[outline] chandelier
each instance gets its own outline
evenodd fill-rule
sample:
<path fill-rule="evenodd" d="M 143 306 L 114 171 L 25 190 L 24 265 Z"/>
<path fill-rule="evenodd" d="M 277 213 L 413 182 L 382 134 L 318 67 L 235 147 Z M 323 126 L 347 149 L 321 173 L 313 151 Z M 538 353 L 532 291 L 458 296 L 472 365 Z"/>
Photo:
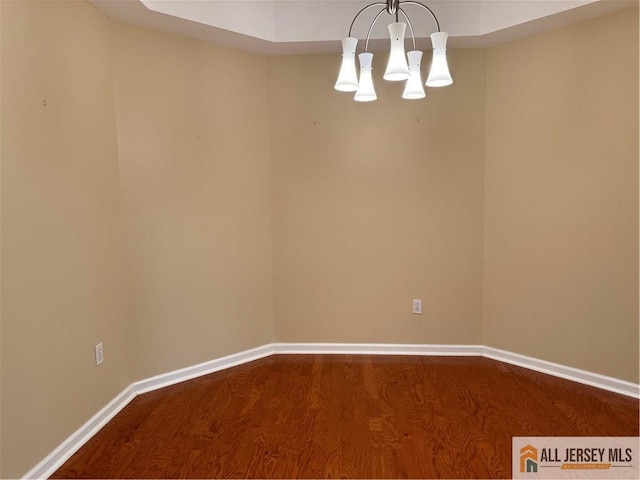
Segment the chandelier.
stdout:
<path fill-rule="evenodd" d="M 406 81 L 402 99 L 417 99 L 426 97 L 422 82 L 420 68 L 423 52 L 416 49 L 416 42 L 413 26 L 402 6 L 411 5 L 420 7 L 428 12 L 435 22 L 437 31 L 430 35 L 433 49 L 432 63 L 426 83 L 427 87 L 439 87 L 451 85 L 453 81 L 449 71 L 446 55 L 446 46 L 448 33 L 440 31 L 440 25 L 433 11 L 425 5 L 416 1 L 386 0 L 386 2 L 375 2 L 361 9 L 354 18 L 349 29 L 348 36 L 342 40 L 343 51 L 340 71 L 334 89 L 344 92 L 355 92 L 354 100 L 362 102 L 377 100 L 372 78 L 373 53 L 368 52 L 369 40 L 374 26 L 384 12 L 396 18 L 394 22 L 388 25 L 391 44 L 388 62 L 383 79 L 390 81 Z M 352 30 L 357 19 L 368 9 L 384 6 L 375 16 L 367 32 L 364 51 L 358 55 L 360 67 L 360 76 L 359 80 L 356 71 L 355 56 L 358 39 L 352 36 Z M 404 40 L 407 24 L 409 28 L 414 49 L 405 55 Z M 406 23 L 398 21 L 401 14 Z"/>

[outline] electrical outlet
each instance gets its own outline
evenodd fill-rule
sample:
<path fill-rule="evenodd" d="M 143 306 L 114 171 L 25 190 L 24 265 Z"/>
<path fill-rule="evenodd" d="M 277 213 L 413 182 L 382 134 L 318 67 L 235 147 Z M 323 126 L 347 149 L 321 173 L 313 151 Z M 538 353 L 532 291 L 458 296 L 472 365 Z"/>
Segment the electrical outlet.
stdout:
<path fill-rule="evenodd" d="M 94 346 L 95 353 L 95 362 L 96 366 L 97 366 L 103 363 L 104 359 L 103 345 L 104 344 L 100 343 Z"/>
<path fill-rule="evenodd" d="M 420 299 L 413 299 L 412 304 L 412 313 L 415 314 L 422 314 L 422 300 Z"/>

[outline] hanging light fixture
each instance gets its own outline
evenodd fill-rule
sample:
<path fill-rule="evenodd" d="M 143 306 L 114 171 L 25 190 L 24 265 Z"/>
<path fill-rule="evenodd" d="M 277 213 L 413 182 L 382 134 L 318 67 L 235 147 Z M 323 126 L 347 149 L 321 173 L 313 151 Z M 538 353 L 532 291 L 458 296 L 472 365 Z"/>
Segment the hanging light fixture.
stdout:
<path fill-rule="evenodd" d="M 407 99 L 416 99 L 423 98 L 426 96 L 422 82 L 421 77 L 420 69 L 423 52 L 415 50 L 408 52 L 410 76 L 406 83 L 402 98 Z"/>
<path fill-rule="evenodd" d="M 372 79 L 372 66 L 373 54 L 366 52 L 359 54 L 359 60 L 361 67 L 361 71 L 359 85 L 354 97 L 356 101 L 364 102 L 373 101 L 377 99 Z"/>
<path fill-rule="evenodd" d="M 447 32 L 438 32 L 432 34 L 431 37 L 433 48 L 433 55 L 432 64 L 426 85 L 430 87 L 438 87 L 451 85 L 453 81 L 449 71 L 446 55 L 446 44 L 448 36 Z"/>
<path fill-rule="evenodd" d="M 420 2 L 409 0 L 386 0 L 386 2 L 375 2 L 361 9 L 354 18 L 349 29 L 349 35 L 342 41 L 343 51 L 341 68 L 334 88 L 339 91 L 356 92 L 354 97 L 355 101 L 372 101 L 377 99 L 372 78 L 373 53 L 368 52 L 368 46 L 372 30 L 381 15 L 385 12 L 395 18 L 395 22 L 390 23 L 388 27 L 390 38 L 390 54 L 383 79 L 391 81 L 407 81 L 402 97 L 406 99 L 416 99 L 425 97 L 420 68 L 423 52 L 416 49 L 414 29 L 402 5 L 414 5 L 425 9 L 435 21 L 437 31 L 431 35 L 433 54 L 431 66 L 426 85 L 430 87 L 439 87 L 451 85 L 453 81 L 447 64 L 446 49 L 448 34 L 440 31 L 440 25 L 432 10 Z M 358 39 L 352 36 L 353 26 L 362 13 L 372 8 L 384 6 L 375 16 L 367 32 L 364 53 L 358 55 L 360 66 L 360 78 L 357 77 L 355 59 Z M 407 25 L 410 32 L 413 44 L 413 50 L 405 54 L 404 39 Z M 398 21 L 401 13 L 406 23 Z"/>
<path fill-rule="evenodd" d="M 356 71 L 355 59 L 355 55 L 357 43 L 357 38 L 348 37 L 342 40 L 343 50 L 343 57 L 342 64 L 339 75 L 334 88 L 339 91 L 351 92 L 358 90 L 358 79 Z"/>

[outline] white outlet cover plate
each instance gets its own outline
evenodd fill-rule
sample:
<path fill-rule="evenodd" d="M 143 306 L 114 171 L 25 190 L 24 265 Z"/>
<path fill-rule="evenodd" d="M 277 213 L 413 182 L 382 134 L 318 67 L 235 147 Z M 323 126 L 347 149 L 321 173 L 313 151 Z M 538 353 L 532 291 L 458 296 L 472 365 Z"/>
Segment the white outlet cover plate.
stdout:
<path fill-rule="evenodd" d="M 97 366 L 103 363 L 104 359 L 103 349 L 103 345 L 104 344 L 100 343 L 95 346 L 95 360 L 96 366 Z"/>
<path fill-rule="evenodd" d="M 413 314 L 422 314 L 422 300 L 420 299 L 413 299 L 412 304 L 412 310 Z"/>

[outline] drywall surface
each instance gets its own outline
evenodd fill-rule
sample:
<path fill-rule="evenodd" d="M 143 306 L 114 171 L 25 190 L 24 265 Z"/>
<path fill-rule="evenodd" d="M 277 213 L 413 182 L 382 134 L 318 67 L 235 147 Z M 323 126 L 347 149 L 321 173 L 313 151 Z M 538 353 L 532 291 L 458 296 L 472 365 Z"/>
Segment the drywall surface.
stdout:
<path fill-rule="evenodd" d="M 120 205 L 109 22 L 89 4 L 77 2 L 1 2 L 2 17 L 2 93 L 1 155 L 2 159 L 2 336 L 1 340 L 2 378 L 1 438 L 2 478 L 14 478 L 23 475 L 130 383 L 129 333 L 121 279 Z M 104 343 L 105 362 L 97 368 L 94 362 L 94 344 Z"/>
<path fill-rule="evenodd" d="M 638 383 L 638 10 L 634 9 L 490 49 L 487 53 L 487 123 L 485 171 L 484 344 Z"/>
<path fill-rule="evenodd" d="M 267 77 L 266 58 L 150 30 L 114 23 L 116 104 L 126 253 L 126 285 L 132 296 L 131 309 L 136 322 L 128 330 L 134 341 L 136 378 L 142 378 L 188 366 L 273 341 L 273 302 L 271 260 L 271 181 L 267 113 Z"/>
<path fill-rule="evenodd" d="M 481 338 L 484 117 L 484 51 L 458 50 L 449 53 L 454 86 L 428 90 L 426 99 L 418 101 L 401 100 L 403 84 L 382 81 L 384 55 L 374 58 L 374 76 L 379 100 L 369 104 L 353 102 L 352 95 L 333 90 L 341 55 L 273 57 L 269 59 L 270 118 L 273 165 L 273 219 L 276 340 L 286 342 L 356 342 L 478 344 Z M 412 315 L 412 299 L 423 299 L 423 315 Z"/>

